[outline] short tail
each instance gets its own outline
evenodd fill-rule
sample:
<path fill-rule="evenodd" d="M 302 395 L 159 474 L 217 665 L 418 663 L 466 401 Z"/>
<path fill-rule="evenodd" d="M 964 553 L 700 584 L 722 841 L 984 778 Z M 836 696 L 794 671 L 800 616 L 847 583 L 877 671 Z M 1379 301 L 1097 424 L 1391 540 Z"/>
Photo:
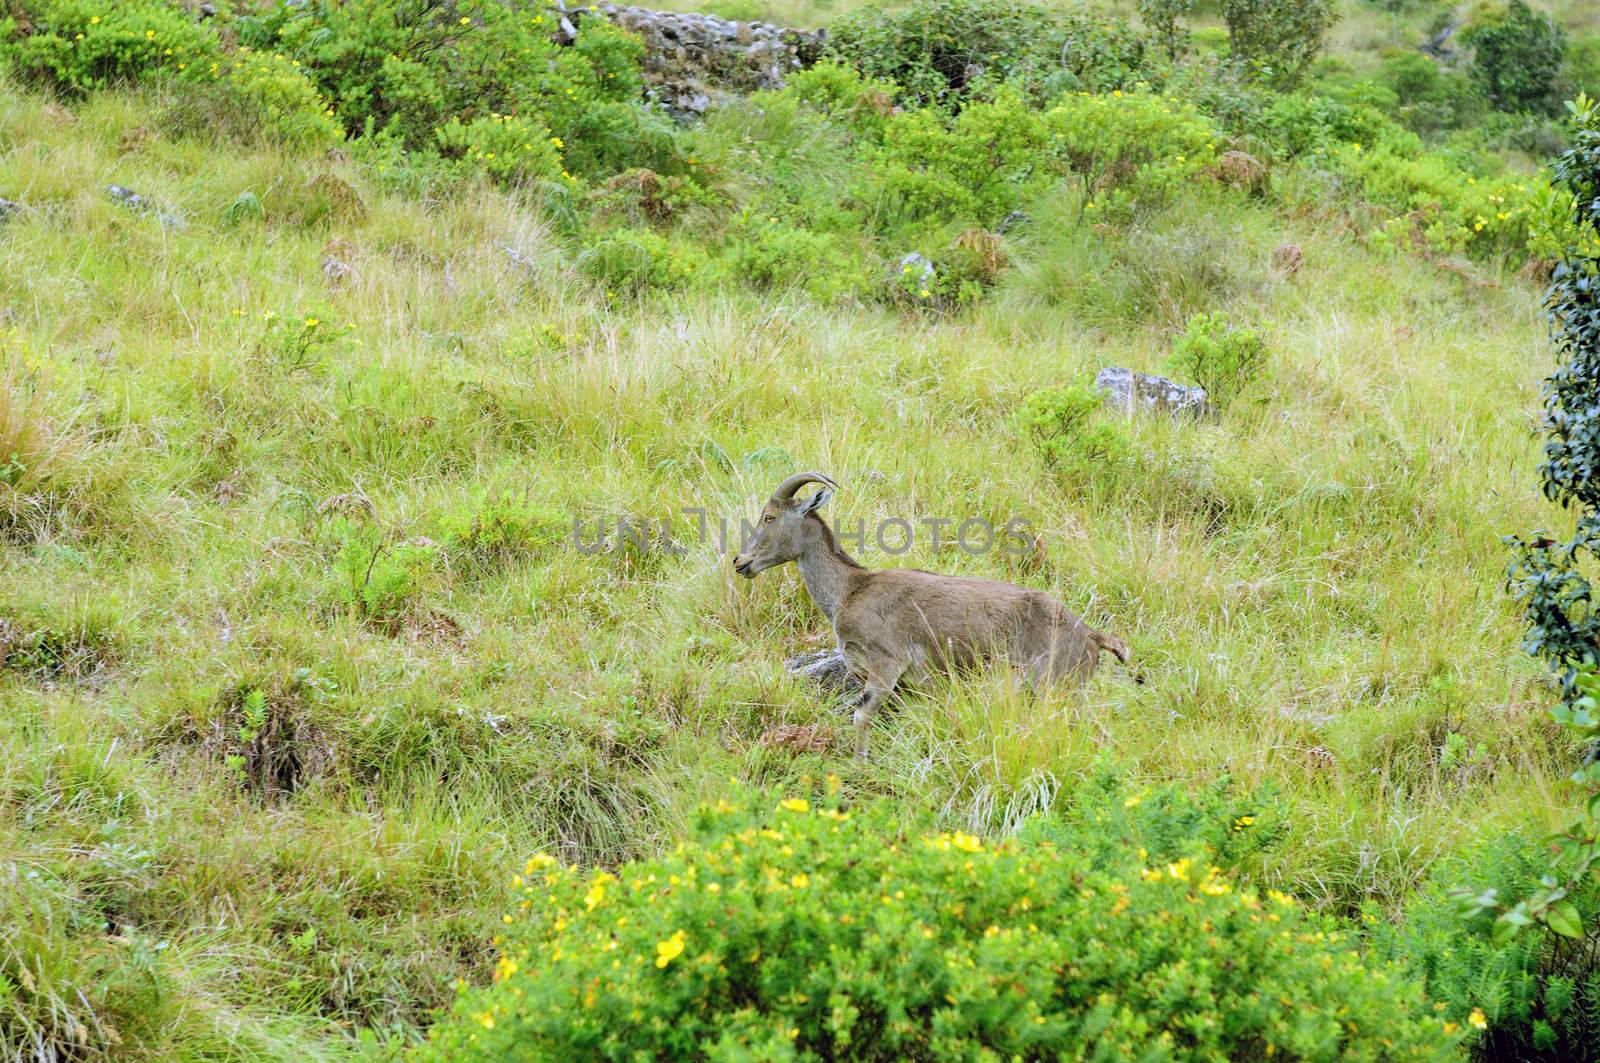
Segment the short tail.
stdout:
<path fill-rule="evenodd" d="M 1091 631 L 1091 638 L 1098 649 L 1111 652 L 1122 664 L 1127 665 L 1130 660 L 1130 653 L 1126 644 L 1120 638 L 1098 631 Z"/>

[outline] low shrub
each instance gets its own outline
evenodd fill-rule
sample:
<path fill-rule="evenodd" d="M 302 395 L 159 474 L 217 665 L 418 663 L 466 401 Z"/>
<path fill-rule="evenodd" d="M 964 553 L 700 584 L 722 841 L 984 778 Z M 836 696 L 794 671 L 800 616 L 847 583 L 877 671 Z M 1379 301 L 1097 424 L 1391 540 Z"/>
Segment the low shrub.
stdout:
<path fill-rule="evenodd" d="M 431 583 L 435 578 L 441 551 L 437 543 L 425 538 L 398 540 L 373 523 L 352 523 L 340 518 L 331 531 L 338 546 L 333 562 L 331 578 L 334 599 L 373 629 L 388 635 L 398 634 L 408 620 L 418 619 Z"/>
<path fill-rule="evenodd" d="M 1072 384 L 1034 391 L 1024 399 L 1015 417 L 1017 427 L 1035 446 L 1048 467 L 1062 472 L 1082 472 L 1097 464 L 1116 461 L 1127 453 L 1129 444 L 1123 432 L 1114 424 L 1094 422 L 1105 397 L 1091 385 Z"/>
<path fill-rule="evenodd" d="M 1508 835 L 1437 865 L 1398 923 L 1371 912 L 1374 953 L 1404 965 L 1442 1005 L 1443 1018 L 1478 1038 L 1474 1053 L 1477 1058 L 1557 1061 L 1590 1058 L 1600 1034 L 1600 884 L 1589 878 L 1566 896 L 1588 934 L 1573 939 L 1533 926 L 1505 939 L 1495 933 L 1494 910 L 1500 902 L 1523 897 L 1535 889 L 1550 864 L 1540 845 L 1520 835 Z M 1479 915 L 1464 919 L 1456 892 L 1464 888 L 1475 894 L 1493 894 Z"/>
<path fill-rule="evenodd" d="M 1066 1057 L 1106 1059 L 1449 1059 L 1457 1040 L 1393 970 L 1364 962 L 1338 925 L 1307 913 L 1288 896 L 1239 888 L 1214 866 L 1185 857 L 1147 867 L 1148 853 L 1126 854 L 1114 869 L 1040 838 L 1001 842 L 903 826 L 900 810 L 883 805 L 845 810 L 837 802 L 738 794 L 696 814 L 690 838 L 664 857 L 591 873 L 535 855 L 514 882 L 522 900 L 506 921 L 493 985 L 465 989 L 416 1058 L 461 1060 L 686 1058 L 843 1059 Z"/>
<path fill-rule="evenodd" d="M 222 90 L 241 113 L 253 116 L 257 129 L 272 139 L 313 150 L 327 149 L 343 139 L 343 130 L 303 67 L 278 54 L 240 50 L 221 66 Z"/>
<path fill-rule="evenodd" d="M 493 114 L 476 118 L 465 124 L 453 116 L 434 131 L 441 153 L 471 170 L 480 171 L 502 185 L 526 185 L 564 175 L 559 151 L 563 144 L 540 120 L 510 115 Z"/>
<path fill-rule="evenodd" d="M 735 220 L 730 238 L 719 259 L 718 266 L 727 276 L 765 287 L 803 289 L 819 300 L 827 301 L 860 291 L 864 270 L 837 237 L 778 221 L 772 221 L 756 216 L 745 216 Z"/>
<path fill-rule="evenodd" d="M 1119 91 L 1102 95 L 1068 94 L 1044 115 L 1054 149 L 1062 154 L 1085 184 L 1085 210 L 1095 218 L 1126 215 L 1134 210 L 1157 205 L 1192 183 L 1214 164 L 1221 132 L 1211 120 L 1186 103 L 1157 94 Z"/>
<path fill-rule="evenodd" d="M 79 95 L 120 82 L 142 81 L 162 77 L 181 79 L 215 75 L 211 64 L 221 58 L 220 42 L 208 28 L 195 22 L 185 11 L 166 0 L 137 0 L 108 4 L 94 0 L 28 0 L 15 6 L 21 18 L 0 19 L 0 65 L 9 65 L 26 79 L 68 94 Z"/>
<path fill-rule="evenodd" d="M 972 103 L 950 120 L 934 109 L 913 109 L 890 116 L 885 126 L 882 145 L 872 156 L 864 183 L 857 193 L 880 230 L 914 228 L 966 220 L 993 227 L 1025 201 L 1045 190 L 1062 172 L 1047 149 L 1051 135 L 1044 118 L 1015 93 L 1007 91 L 990 102 Z"/>
<path fill-rule="evenodd" d="M 1265 343 L 1256 331 L 1233 328 L 1221 314 L 1197 314 L 1188 321 L 1185 333 L 1176 340 L 1168 368 L 1178 376 L 1204 388 L 1212 405 L 1219 409 L 1225 409 L 1256 380 L 1264 366 L 1266 355 Z"/>
<path fill-rule="evenodd" d="M 572 534 L 570 520 L 560 512 L 519 499 L 509 493 L 480 500 L 477 504 L 447 513 L 438 520 L 434 538 L 442 544 L 443 553 L 453 568 L 470 577 L 485 577 L 508 565 L 540 556 Z"/>
<path fill-rule="evenodd" d="M 671 239 L 646 228 L 624 227 L 600 234 L 587 241 L 577 260 L 579 271 L 605 286 L 610 294 L 636 294 L 647 289 L 669 289 L 681 287 L 706 273 L 708 259 L 699 245 Z"/>
<path fill-rule="evenodd" d="M 827 54 L 854 66 L 869 77 L 897 84 L 905 101 L 954 109 L 992 92 L 995 86 L 1010 83 L 1039 100 L 1065 89 L 1105 90 L 1129 85 L 1145 72 L 1146 39 L 1122 21 L 1061 14 L 1031 3 L 1007 3 L 1000 0 L 916 0 L 890 11 L 876 4 L 861 8 L 832 23 Z"/>

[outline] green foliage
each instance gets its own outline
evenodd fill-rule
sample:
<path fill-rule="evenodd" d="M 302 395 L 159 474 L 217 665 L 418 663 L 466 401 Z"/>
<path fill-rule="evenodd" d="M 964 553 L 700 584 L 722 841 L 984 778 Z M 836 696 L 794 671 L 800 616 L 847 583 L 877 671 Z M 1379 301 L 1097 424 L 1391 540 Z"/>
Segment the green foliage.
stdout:
<path fill-rule="evenodd" d="M 1220 132 L 1214 123 L 1189 104 L 1165 96 L 1143 92 L 1074 95 L 1064 97 L 1044 115 L 1055 149 L 1065 157 L 1085 185 L 1085 210 L 1097 217 L 1125 215 L 1135 210 L 1157 206 L 1194 181 L 1215 162 Z"/>
<path fill-rule="evenodd" d="M 1504 937 L 1536 922 L 1567 938 L 1583 935 L 1582 913 L 1572 907 L 1571 896 L 1579 885 L 1600 870 L 1600 708 L 1600 661 L 1596 650 L 1600 616 L 1593 607 L 1593 586 L 1583 570 L 1585 561 L 1600 555 L 1600 479 L 1595 475 L 1600 446 L 1600 224 L 1600 106 L 1583 96 L 1570 105 L 1579 130 L 1575 143 L 1557 162 L 1556 177 L 1572 195 L 1572 218 L 1577 235 L 1555 268 L 1546 303 L 1553 341 L 1564 361 L 1545 383 L 1545 461 L 1539 469 L 1544 497 L 1575 513 L 1575 530 L 1565 537 L 1543 533 L 1506 539 L 1516 554 L 1508 570 L 1508 584 L 1521 603 L 1528 629 L 1525 647 L 1560 677 L 1563 699 L 1550 713 L 1572 739 L 1586 747 L 1588 755 L 1571 777 L 1583 806 L 1580 815 L 1557 836 L 1554 854 L 1538 888 L 1499 912 L 1495 930 Z M 1487 895 L 1473 905 L 1478 909 L 1503 908 L 1497 896 Z"/>
<path fill-rule="evenodd" d="M 1197 314 L 1188 321 L 1185 333 L 1175 340 L 1173 353 L 1167 365 L 1170 370 L 1204 389 L 1211 404 L 1219 409 L 1227 409 L 1258 377 L 1266 362 L 1266 346 L 1259 334 L 1252 330 L 1235 328 L 1220 314 Z"/>
<path fill-rule="evenodd" d="M 470 578 L 486 578 L 511 565 L 542 557 L 553 547 L 562 543 L 571 532 L 571 521 L 566 515 L 505 493 L 495 497 L 482 499 L 475 505 L 450 512 L 439 520 L 435 536 L 450 566 Z"/>
<path fill-rule="evenodd" d="M 1501 110 L 1555 113 L 1561 109 L 1558 82 L 1565 55 L 1565 34 L 1549 15 L 1532 10 L 1523 0 L 1508 0 L 1504 7 L 1483 13 L 1461 33 L 1463 41 L 1473 49 L 1471 73 L 1488 99 Z"/>
<path fill-rule="evenodd" d="M 1194 0 L 1138 0 L 1138 10 L 1142 21 L 1150 30 L 1170 61 L 1175 61 L 1189 49 L 1189 32 L 1182 20 L 1193 11 Z"/>
<path fill-rule="evenodd" d="M 1473 92 L 1472 81 L 1415 50 L 1398 50 L 1383 56 L 1378 73 L 1379 81 L 1393 92 L 1396 102 L 1393 112 L 1396 119 L 1413 131 L 1425 133 L 1459 126 L 1481 108 Z"/>
<path fill-rule="evenodd" d="M 953 108 L 989 93 L 1000 83 L 1014 83 L 1037 97 L 1070 88 L 1100 91 L 1132 83 L 1144 66 L 1145 40 L 1123 22 L 1057 13 L 1031 3 L 1009 3 L 1002 0 L 917 0 L 893 10 L 874 5 L 858 9 L 833 24 L 827 46 L 829 55 L 852 64 L 869 77 L 897 83 L 905 98 L 918 104 Z"/>
<path fill-rule="evenodd" d="M 1421 142 L 1417 137 L 1400 128 L 1375 108 L 1344 103 L 1323 95 L 1285 94 L 1276 97 L 1261 111 L 1256 127 L 1282 156 L 1291 158 L 1306 155 L 1326 155 L 1343 146 L 1355 144 L 1368 151 L 1380 147 L 1407 159 L 1421 153 Z"/>
<path fill-rule="evenodd" d="M 637 294 L 647 289 L 670 289 L 683 286 L 706 273 L 708 261 L 705 253 L 698 245 L 671 239 L 646 228 L 622 227 L 599 235 L 587 241 L 578 258 L 578 267 L 586 275 L 605 286 L 608 294 Z"/>
<path fill-rule="evenodd" d="M 1291 87 L 1300 80 L 1309 65 L 1323 49 L 1328 31 L 1339 17 L 1331 0 L 1222 0 L 1222 14 L 1228 29 L 1230 57 L 1262 81 L 1279 88 Z"/>
<path fill-rule="evenodd" d="M 199 78 L 217 75 L 212 64 L 222 56 L 217 37 L 175 5 L 164 0 L 136 0 L 109 4 L 94 0 L 29 0 L 21 5 L 24 21 L 0 21 L 0 64 L 8 64 L 25 78 L 65 93 L 81 94 L 116 83 L 166 78 Z"/>
<path fill-rule="evenodd" d="M 1590 96 L 1600 96 L 1600 34 L 1587 34 L 1573 37 L 1568 45 L 1566 55 L 1566 68 L 1564 80 L 1577 93 L 1584 93 Z"/>
<path fill-rule="evenodd" d="M 745 214 L 736 219 L 726 246 L 719 257 L 718 268 L 731 278 L 740 278 L 760 286 L 775 288 L 801 288 L 820 300 L 829 301 L 862 290 L 861 270 L 838 237 L 755 215 Z"/>
<path fill-rule="evenodd" d="M 868 182 L 858 195 L 870 208 L 880 230 L 919 225 L 945 225 L 959 219 L 992 226 L 1025 201 L 1043 191 L 1061 172 L 1046 149 L 1051 137 L 1045 119 L 1014 92 L 1005 91 L 991 102 L 972 102 L 952 119 L 931 108 L 908 110 L 891 116 L 885 125 L 882 144 L 867 167 Z"/>
<path fill-rule="evenodd" d="M 1397 923 L 1369 912 L 1374 952 L 1408 967 L 1425 984 L 1428 994 L 1445 1005 L 1441 1017 L 1464 1029 L 1483 1028 L 1478 1053 L 1486 1058 L 1554 1061 L 1587 1058 L 1600 1035 L 1600 926 L 1600 880 L 1581 879 L 1559 903 L 1562 917 L 1590 929 L 1576 938 L 1551 931 L 1504 936 L 1488 912 L 1503 898 L 1523 897 L 1538 889 L 1541 876 L 1548 874 L 1548 858 L 1541 845 L 1519 835 L 1509 835 L 1439 864 Z M 1461 895 L 1471 897 L 1476 914 L 1462 920 Z"/>
<path fill-rule="evenodd" d="M 453 117 L 435 131 L 440 150 L 446 158 L 459 159 L 463 165 L 479 170 L 504 185 L 525 185 L 558 177 L 563 173 L 558 149 L 563 142 L 549 135 L 549 129 L 539 120 L 510 115 L 491 114 L 479 117 L 466 124 Z"/>
<path fill-rule="evenodd" d="M 222 66 L 220 90 L 231 96 L 230 103 L 241 113 L 255 115 L 261 129 L 278 141 L 312 150 L 326 149 L 343 139 L 343 130 L 302 66 L 281 55 L 241 49 Z"/>
<path fill-rule="evenodd" d="M 1218 868 L 1187 856 L 1145 867 L 1150 854 L 1122 849 L 1100 864 L 1078 850 L 1035 838 L 997 843 L 966 834 L 904 828 L 895 809 L 738 794 L 696 814 L 692 837 L 668 855 L 608 872 L 588 872 L 535 855 L 516 881 L 523 899 L 505 930 L 494 986 L 462 990 L 451 1018 L 437 1026 L 421 1059 L 627 1059 L 641 1053 L 718 1058 L 877 1059 L 1058 1054 L 1116 1060 L 1175 1058 L 1448 1059 L 1456 1041 L 1392 971 L 1364 964 L 1337 926 L 1309 914 L 1288 896 L 1239 888 Z"/>
<path fill-rule="evenodd" d="M 331 531 L 338 544 L 330 575 L 335 599 L 376 630 L 391 635 L 399 632 L 407 620 L 418 618 L 441 553 L 437 542 L 424 538 L 400 541 L 373 522 L 353 523 L 340 519 Z"/>
<path fill-rule="evenodd" d="M 1065 475 L 1086 475 L 1100 465 L 1116 462 L 1126 456 L 1130 446 L 1126 437 L 1116 424 L 1095 421 L 1095 417 L 1105 397 L 1090 384 L 1070 384 L 1059 387 L 1036 390 L 1025 397 L 1015 417 L 1016 426 L 1036 447 L 1047 466 Z"/>
<path fill-rule="evenodd" d="M 583 149 L 566 161 L 568 169 L 617 168 L 650 145 L 648 137 L 628 138 L 639 131 L 639 41 L 600 20 L 584 20 L 577 42 L 567 49 L 557 45 L 547 13 L 502 0 L 468 0 L 439 4 L 405 0 L 362 0 L 346 4 L 279 4 L 265 14 L 239 20 L 241 45 L 288 55 L 308 68 L 351 134 L 390 134 L 411 150 L 429 150 L 440 140 L 448 152 L 470 159 L 495 178 L 512 182 L 555 173 L 549 148 L 569 141 Z"/>

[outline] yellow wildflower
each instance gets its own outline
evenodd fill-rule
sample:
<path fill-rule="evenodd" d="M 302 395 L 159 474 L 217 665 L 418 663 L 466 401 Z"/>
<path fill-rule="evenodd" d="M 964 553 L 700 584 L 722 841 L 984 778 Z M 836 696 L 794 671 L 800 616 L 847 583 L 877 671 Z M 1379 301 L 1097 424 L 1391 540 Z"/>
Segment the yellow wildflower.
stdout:
<path fill-rule="evenodd" d="M 1482 1009 L 1475 1007 L 1469 1015 L 1467 1020 L 1470 1025 L 1479 1030 L 1483 1030 L 1487 1028 L 1488 1024 L 1485 1014 Z"/>
<path fill-rule="evenodd" d="M 805 799 L 795 798 L 780 801 L 780 807 L 788 811 L 799 813 L 804 813 L 809 811 L 809 803 Z"/>
<path fill-rule="evenodd" d="M 680 930 L 675 932 L 672 936 L 657 943 L 655 964 L 656 968 L 664 968 L 684 951 L 686 935 L 685 931 Z"/>

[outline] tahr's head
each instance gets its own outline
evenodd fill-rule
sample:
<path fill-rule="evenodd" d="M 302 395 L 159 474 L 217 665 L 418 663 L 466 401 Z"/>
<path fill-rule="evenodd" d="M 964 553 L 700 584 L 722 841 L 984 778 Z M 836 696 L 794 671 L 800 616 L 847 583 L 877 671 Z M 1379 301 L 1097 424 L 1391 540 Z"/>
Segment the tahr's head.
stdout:
<path fill-rule="evenodd" d="M 753 532 L 741 552 L 734 559 L 734 568 L 740 575 L 750 578 L 769 568 L 796 560 L 804 550 L 808 537 L 807 519 L 831 498 L 838 485 L 828 476 L 814 471 L 791 476 L 779 485 L 760 513 Z M 794 498 L 798 488 L 813 482 L 821 484 L 823 489 L 803 499 Z"/>

